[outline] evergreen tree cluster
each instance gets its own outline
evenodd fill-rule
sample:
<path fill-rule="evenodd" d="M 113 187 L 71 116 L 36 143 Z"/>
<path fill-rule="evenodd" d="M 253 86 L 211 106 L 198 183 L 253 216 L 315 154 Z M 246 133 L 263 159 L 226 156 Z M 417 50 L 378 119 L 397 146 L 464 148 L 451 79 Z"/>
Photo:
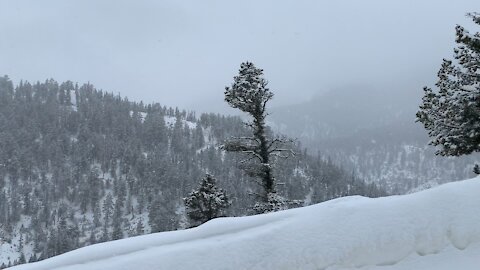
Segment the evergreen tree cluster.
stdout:
<path fill-rule="evenodd" d="M 456 30 L 456 41 L 458 45 L 454 50 L 454 61 L 444 59 L 438 74 L 437 90 L 425 87 L 421 106 L 417 114 L 417 121 L 422 123 L 432 139 L 430 143 L 439 147 L 438 154 L 448 156 L 458 156 L 480 151 L 480 36 L 480 32 L 471 34 L 461 26 L 457 25 Z M 480 13 L 467 14 L 476 24 L 480 26 Z"/>
<path fill-rule="evenodd" d="M 79 85 L 70 81 L 59 83 L 51 79 L 41 83 L 20 82 L 16 87 L 6 76 L 0 78 L 0 245 L 6 245 L 12 248 L 10 255 L 0 254 L 0 264 L 5 266 L 48 258 L 86 245 L 148 233 L 186 228 L 186 215 L 182 200 L 197 186 L 198 181 L 208 172 L 215 176 L 218 186 L 228 193 L 231 205 L 224 215 L 235 216 L 246 215 L 256 202 L 252 195 L 258 188 L 253 180 L 238 168 L 242 158 L 225 152 L 218 146 L 229 137 L 248 133 L 240 118 L 205 113 L 197 117 L 194 113 L 155 104 L 144 104 L 96 89 L 90 84 Z M 279 194 L 290 200 L 301 200 L 311 204 L 342 196 L 358 194 L 372 197 L 385 195 L 382 189 L 372 184 L 366 184 L 356 176 L 345 172 L 324 157 L 309 155 L 296 144 L 297 157 L 277 162 L 275 173 Z"/>

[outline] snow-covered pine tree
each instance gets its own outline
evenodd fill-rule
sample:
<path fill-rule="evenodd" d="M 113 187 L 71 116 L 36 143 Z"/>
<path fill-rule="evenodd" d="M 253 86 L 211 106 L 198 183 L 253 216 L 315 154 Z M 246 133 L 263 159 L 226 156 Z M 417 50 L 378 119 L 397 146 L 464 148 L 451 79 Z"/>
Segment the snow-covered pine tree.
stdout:
<path fill-rule="evenodd" d="M 32 253 L 34 254 L 29 258 L 28 262 L 30 263 L 38 261 L 38 259 L 36 253 Z"/>
<path fill-rule="evenodd" d="M 89 244 L 92 245 L 96 243 L 97 243 L 97 241 L 96 236 L 94 231 L 92 230 L 90 233 L 89 240 Z"/>
<path fill-rule="evenodd" d="M 27 260 L 26 259 L 23 250 L 20 254 L 19 261 L 18 259 L 18 264 L 22 264 L 26 263 Z"/>
<path fill-rule="evenodd" d="M 281 196 L 276 193 L 269 193 L 267 202 L 257 202 L 252 209 L 254 213 L 263 213 L 274 212 L 288 209 L 290 205 L 301 205 L 301 203 L 293 202 L 291 202 L 287 200 L 282 196 Z"/>
<path fill-rule="evenodd" d="M 140 219 L 137 223 L 136 229 L 135 230 L 135 234 L 136 236 L 143 235 L 144 233 L 144 226 L 142 220 Z"/>
<path fill-rule="evenodd" d="M 211 174 L 206 174 L 204 178 L 203 177 L 197 190 L 192 191 L 188 196 L 183 199 L 186 207 L 186 212 L 190 222 L 191 227 L 197 226 L 214 218 L 221 216 L 226 208 L 230 205 L 230 202 L 225 191 L 216 185 L 216 180 Z"/>
<path fill-rule="evenodd" d="M 271 205 L 277 205 L 282 202 L 287 202 L 276 193 L 276 185 L 273 173 L 273 158 L 278 157 L 285 158 L 294 153 L 290 147 L 285 147 L 291 140 L 277 138 L 273 139 L 267 136 L 267 130 L 265 119 L 268 114 L 266 110 L 267 103 L 272 99 L 274 95 L 267 86 L 268 82 L 263 76 L 263 70 L 255 67 L 253 63 L 249 62 L 242 63 L 239 71 L 239 75 L 234 77 L 234 81 L 231 87 L 226 87 L 225 92 L 225 100 L 231 107 L 239 109 L 252 117 L 253 121 L 245 124 L 252 130 L 252 136 L 248 137 L 234 137 L 227 141 L 223 146 L 226 151 L 239 152 L 248 155 L 247 159 L 242 161 L 244 170 L 251 176 L 260 178 L 263 189 L 263 193 L 259 195 L 261 202 L 258 202 L 253 209 L 255 213 L 264 213 L 278 210 L 278 207 L 272 208 Z"/>
<path fill-rule="evenodd" d="M 178 221 L 175 214 L 175 202 L 170 201 L 166 201 L 162 196 L 157 196 L 151 203 L 148 210 L 148 220 L 152 233 L 154 232 L 169 231 L 177 229 L 177 223 Z"/>
<path fill-rule="evenodd" d="M 116 240 L 124 238 L 123 227 L 122 212 L 122 208 L 120 200 L 117 200 L 115 203 L 113 216 L 112 221 L 113 230 L 112 233 L 112 240 Z"/>
<path fill-rule="evenodd" d="M 461 26 L 456 26 L 456 41 L 459 45 L 454 49 L 455 61 L 444 59 L 438 74 L 437 91 L 425 87 L 423 101 L 417 114 L 417 121 L 422 123 L 432 139 L 430 144 L 440 147 L 436 154 L 447 156 L 458 156 L 480 151 L 480 32 L 471 34 Z M 476 24 L 480 25 L 480 13 L 472 13 L 468 15 Z"/>

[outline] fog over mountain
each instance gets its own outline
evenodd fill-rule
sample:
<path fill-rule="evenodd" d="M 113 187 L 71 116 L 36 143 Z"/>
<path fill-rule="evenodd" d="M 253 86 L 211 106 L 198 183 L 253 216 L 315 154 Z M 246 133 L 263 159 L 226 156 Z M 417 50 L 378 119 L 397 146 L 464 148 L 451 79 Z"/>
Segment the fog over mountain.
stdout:
<path fill-rule="evenodd" d="M 82 83 L 90 81 L 100 88 L 127 96 L 133 100 L 155 101 L 162 100 L 163 104 L 210 112 L 236 113 L 223 103 L 223 90 L 237 72 L 240 62 L 250 60 L 263 69 L 276 96 L 272 103 L 273 106 L 302 102 L 319 93 L 350 85 L 366 84 L 385 91 L 412 89 L 420 90 L 423 85 L 432 84 L 442 58 L 451 56 L 454 43 L 454 28 L 455 24 L 472 25 L 465 17 L 466 12 L 480 10 L 480 2 L 472 0 L 383 1 L 379 0 L 326 2 L 306 0 L 298 1 L 195 1 L 153 0 L 131 1 L 116 0 L 96 1 L 29 0 L 3 1 L 0 11 L 0 74 L 7 74 L 16 82 L 22 79 L 33 81 L 54 78 L 61 81 L 70 80 Z"/>
<path fill-rule="evenodd" d="M 426 132 L 420 124 L 415 122 L 418 103 L 411 100 L 421 100 L 419 93 L 409 90 L 402 92 L 386 92 L 366 86 L 351 86 L 347 88 L 338 89 L 318 96 L 307 102 L 289 106 L 278 107 L 273 110 L 270 124 L 275 131 L 287 134 L 298 139 L 310 151 L 318 151 L 346 169 L 355 172 L 368 181 L 379 183 L 386 186 L 391 193 L 404 193 L 413 189 L 424 188 L 448 181 L 464 179 L 473 176 L 472 168 L 479 155 L 472 155 L 465 157 L 449 157 L 435 156 L 435 147 L 428 145 L 429 139 Z"/>

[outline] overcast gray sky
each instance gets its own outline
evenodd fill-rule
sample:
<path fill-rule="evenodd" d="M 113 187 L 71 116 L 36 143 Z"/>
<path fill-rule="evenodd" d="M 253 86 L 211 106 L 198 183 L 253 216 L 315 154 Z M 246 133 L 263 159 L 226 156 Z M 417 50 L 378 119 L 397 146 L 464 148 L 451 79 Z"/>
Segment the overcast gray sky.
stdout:
<path fill-rule="evenodd" d="M 33 81 L 53 78 L 59 81 L 70 80 L 81 83 L 89 81 L 99 88 L 126 96 L 133 100 L 155 101 L 189 109 L 224 110 L 223 93 L 224 87 L 230 84 L 242 61 L 249 60 L 265 70 L 265 75 L 276 95 L 274 105 L 293 103 L 307 99 L 316 93 L 345 85 L 365 84 L 387 89 L 417 88 L 433 83 L 442 58 L 451 57 L 454 44 L 454 28 L 456 24 L 472 25 L 465 16 L 466 12 L 480 11 L 480 0 L 422 0 L 306 1 L 257 0 L 253 1 L 202 1 L 198 0 L 182 1 L 56 0 L 0 0 L 0 74 L 7 74 L 15 81 L 22 79 Z"/>

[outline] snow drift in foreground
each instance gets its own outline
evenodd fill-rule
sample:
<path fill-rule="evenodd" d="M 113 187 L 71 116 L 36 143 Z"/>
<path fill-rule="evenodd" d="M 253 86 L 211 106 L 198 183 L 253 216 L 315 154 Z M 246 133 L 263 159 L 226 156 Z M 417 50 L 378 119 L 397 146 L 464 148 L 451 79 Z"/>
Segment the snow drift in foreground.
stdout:
<path fill-rule="evenodd" d="M 36 263 L 15 267 L 16 270 L 27 269 L 109 270 L 128 269 L 178 269 L 222 269 L 270 269 L 274 270 L 289 269 L 326 269 L 330 270 L 351 268 L 387 270 L 396 269 L 459 269 L 466 270 L 480 268 L 480 177 L 469 180 L 447 184 L 414 194 L 373 199 L 356 196 L 338 199 L 307 207 L 258 216 L 216 219 L 194 229 L 148 235 L 90 246 Z"/>

